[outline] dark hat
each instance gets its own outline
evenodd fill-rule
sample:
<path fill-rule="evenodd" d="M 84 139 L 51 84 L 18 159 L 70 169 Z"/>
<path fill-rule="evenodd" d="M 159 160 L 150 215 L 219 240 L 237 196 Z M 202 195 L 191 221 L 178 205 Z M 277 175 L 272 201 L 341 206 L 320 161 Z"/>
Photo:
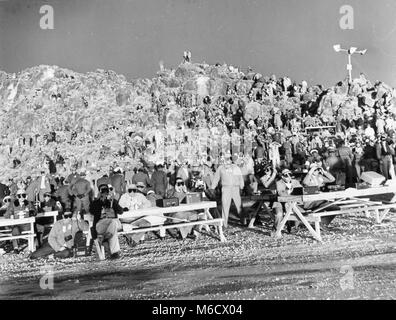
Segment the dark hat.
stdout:
<path fill-rule="evenodd" d="M 108 193 L 109 189 L 109 188 L 107 184 L 102 184 L 98 186 L 98 189 L 101 193 L 103 188 L 103 190 L 106 189 Z"/>

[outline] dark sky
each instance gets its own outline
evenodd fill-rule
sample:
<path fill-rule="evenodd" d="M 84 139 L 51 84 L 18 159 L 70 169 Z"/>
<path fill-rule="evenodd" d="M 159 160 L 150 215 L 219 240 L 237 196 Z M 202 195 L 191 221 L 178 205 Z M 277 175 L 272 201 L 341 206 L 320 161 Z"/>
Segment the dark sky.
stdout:
<path fill-rule="evenodd" d="M 103 68 L 113 70 L 130 78 L 153 77 L 159 68 L 159 61 L 164 60 L 166 67 L 175 67 L 181 62 L 183 50 L 190 49 L 193 61 L 213 63 L 222 62 L 241 67 L 244 71 L 248 65 L 267 76 L 273 73 L 279 76 L 287 75 L 298 81 L 304 80 L 329 85 L 345 77 L 346 55 L 333 52 L 332 45 L 338 43 L 346 47 L 352 46 L 369 49 L 365 56 L 355 55 L 353 61 L 355 75 L 363 71 L 372 81 L 380 79 L 396 87 L 396 0 L 390 0 L 237 0 L 49 0 L 0 0 L 0 69 L 9 72 L 17 72 L 27 67 L 42 64 L 54 64 L 82 72 Z M 39 7 L 45 4 L 54 6 L 55 30 L 41 30 L 39 24 L 40 18 Z M 339 8 L 346 3 L 354 8 L 354 30 L 342 30 L 339 26 L 340 15 Z"/>

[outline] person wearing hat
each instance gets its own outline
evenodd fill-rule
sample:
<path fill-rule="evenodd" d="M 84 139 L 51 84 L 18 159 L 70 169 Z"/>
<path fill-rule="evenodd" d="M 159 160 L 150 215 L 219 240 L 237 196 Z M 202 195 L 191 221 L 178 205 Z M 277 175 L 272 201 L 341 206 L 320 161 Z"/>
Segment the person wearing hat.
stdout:
<path fill-rule="evenodd" d="M 148 175 L 143 168 L 144 167 L 140 167 L 135 175 L 133 176 L 132 181 L 133 184 L 137 184 L 139 182 L 143 182 L 145 186 L 146 187 L 151 186 L 151 182 L 149 177 Z"/>
<path fill-rule="evenodd" d="M 60 202 L 62 207 L 62 211 L 71 211 L 72 207 L 72 202 L 73 198 L 72 197 L 70 188 L 69 183 L 66 179 L 61 186 L 56 190 L 55 194 L 54 194 L 56 199 Z"/>
<path fill-rule="evenodd" d="M 387 139 L 387 135 L 386 134 L 382 134 L 378 140 L 375 146 L 377 159 L 379 160 L 380 169 L 381 173 L 387 180 L 392 178 L 395 174 L 394 172 L 390 173 L 390 167 L 391 169 L 393 159 L 392 159 L 395 154 L 393 143 L 389 143 Z"/>
<path fill-rule="evenodd" d="M 155 195 L 153 190 L 150 190 L 150 197 L 151 201 L 142 194 L 138 189 L 136 185 L 132 184 L 127 186 L 127 192 L 121 196 L 119 204 L 123 209 L 125 211 L 132 211 L 142 209 L 149 208 L 156 205 L 155 201 L 157 197 Z M 136 227 L 148 227 L 154 225 L 158 222 L 163 223 L 167 219 L 158 217 L 148 216 L 142 216 L 130 223 L 130 224 Z M 125 235 L 128 245 L 132 247 L 136 245 L 138 241 L 143 241 L 145 236 L 145 232 L 141 232 L 143 233 L 138 233 Z"/>
<path fill-rule="evenodd" d="M 326 158 L 323 162 L 323 167 L 335 177 L 341 176 L 340 175 L 340 165 L 340 159 L 337 155 L 336 148 L 333 146 L 329 146 L 327 150 L 328 150 L 328 155 Z"/>
<path fill-rule="evenodd" d="M 352 176 L 354 175 L 352 163 L 354 157 L 351 148 L 345 145 L 345 140 L 340 140 L 340 144 L 338 148 L 338 155 L 340 159 L 340 163 L 344 170 L 346 178 L 346 187 L 348 187 L 353 186 L 356 181 L 356 179 Z"/>
<path fill-rule="evenodd" d="M 179 202 L 182 202 L 185 197 L 187 193 L 187 187 L 185 184 L 185 183 L 181 177 L 177 177 L 176 180 L 175 186 L 167 191 L 167 196 L 168 198 L 177 197 L 179 200 Z"/>
<path fill-rule="evenodd" d="M 33 205 L 26 200 L 27 196 L 24 190 L 21 189 L 16 192 L 16 199 L 9 204 L 4 215 L 4 218 L 8 219 L 20 217 L 27 218 L 32 215 L 35 215 L 36 211 Z M 17 236 L 21 235 L 23 231 L 30 231 L 30 224 L 24 224 L 22 225 L 17 225 L 12 227 L 12 236 Z M 13 248 L 15 253 L 19 253 L 23 248 L 18 245 L 24 240 L 21 239 L 17 240 L 12 240 Z"/>
<path fill-rule="evenodd" d="M 313 187 L 317 187 L 319 188 L 323 187 L 327 184 L 331 184 L 331 183 L 335 182 L 335 177 L 330 173 L 317 164 L 313 163 L 310 167 L 309 171 L 303 180 L 303 186 Z M 306 210 L 315 210 L 330 203 L 324 199 L 323 201 L 319 201 L 305 202 L 303 208 Z M 322 217 L 321 224 L 322 228 L 326 228 L 336 216 L 332 215 L 333 216 L 328 216 Z M 337 210 L 340 208 L 335 205 L 325 209 L 328 211 L 332 211 Z"/>
<path fill-rule="evenodd" d="M 156 194 L 154 190 L 150 188 L 147 191 L 146 199 L 151 202 L 151 207 L 156 207 L 156 201 L 160 199 L 163 199 L 163 196 Z"/>
<path fill-rule="evenodd" d="M 176 178 L 181 178 L 187 188 L 190 188 L 191 184 L 192 177 L 192 173 L 190 169 L 189 171 L 188 165 L 188 161 L 186 160 L 181 163 L 179 168 L 177 172 Z"/>
<path fill-rule="evenodd" d="M 80 230 L 85 231 L 89 231 L 89 226 L 87 222 L 82 220 L 80 215 L 76 213 L 73 216 L 71 212 L 68 211 L 63 213 L 63 219 L 56 221 L 50 231 L 48 238 L 48 242 L 45 243 L 38 249 L 30 255 L 30 259 L 37 259 L 46 257 L 53 254 L 55 258 L 66 258 L 73 257 L 73 253 L 72 248 L 74 244 L 74 240 L 76 233 Z"/>
<path fill-rule="evenodd" d="M 79 177 L 80 176 L 77 172 L 77 168 L 74 166 L 72 166 L 71 171 L 71 172 L 68 176 L 65 181 L 68 181 L 69 185 L 71 185 L 72 186 Z"/>
<path fill-rule="evenodd" d="M 290 169 L 285 168 L 281 172 L 280 178 L 276 182 L 276 188 L 278 196 L 287 196 L 291 194 L 295 188 L 302 187 L 300 183 L 296 179 L 292 178 Z M 274 221 L 272 236 L 276 235 L 275 231 L 278 229 L 279 225 L 283 218 L 284 212 L 282 204 L 279 202 L 274 202 L 272 209 L 272 217 Z M 287 204 L 286 202 L 285 207 L 286 210 L 290 210 L 288 202 Z M 290 231 L 290 224 L 287 225 Z"/>
<path fill-rule="evenodd" d="M 168 186 L 168 181 L 166 173 L 164 172 L 162 163 L 158 163 L 155 167 L 155 171 L 153 173 L 151 177 L 151 182 L 153 191 L 158 195 L 163 196 L 161 197 L 165 196 L 166 191 Z"/>
<path fill-rule="evenodd" d="M 229 212 L 232 199 L 237 209 L 238 214 L 242 219 L 242 208 L 241 204 L 242 204 L 240 192 L 244 187 L 244 183 L 241 170 L 237 165 L 233 163 L 231 158 L 227 157 L 225 163 L 219 166 L 214 176 L 211 188 L 213 191 L 221 181 L 222 189 L 222 217 L 224 221 L 224 227 L 227 228 L 228 226 L 228 222 Z"/>
<path fill-rule="evenodd" d="M 93 197 L 93 191 L 90 183 L 85 177 L 85 171 L 81 171 L 78 178 L 74 182 L 70 187 L 70 196 L 74 197 L 73 204 L 73 211 L 76 211 L 88 213 L 89 209 L 90 202 Z"/>
<path fill-rule="evenodd" d="M 319 154 L 319 151 L 317 149 L 313 149 L 310 151 L 310 155 L 307 159 L 310 163 L 321 162 L 321 158 Z"/>
<path fill-rule="evenodd" d="M 142 182 L 138 182 L 136 185 L 136 187 L 139 193 L 144 194 L 142 195 L 146 195 L 147 189 L 144 183 Z"/>
<path fill-rule="evenodd" d="M 50 176 L 46 174 L 44 170 L 40 170 L 40 176 L 32 183 L 34 183 L 33 190 L 32 190 L 35 195 L 35 199 L 37 197 L 39 198 L 34 200 L 35 201 L 40 201 L 40 202 L 44 201 L 44 194 L 47 192 L 51 192 L 51 184 L 55 184 L 55 183 Z"/>
<path fill-rule="evenodd" d="M 62 211 L 63 210 L 61 205 L 59 201 L 58 203 L 52 198 L 51 193 L 47 192 L 44 195 L 44 201 L 40 203 L 40 207 L 38 208 L 38 212 L 43 212 L 58 211 L 58 217 L 61 217 Z M 45 230 L 46 226 L 48 228 L 52 223 L 53 218 L 49 217 L 39 217 L 41 218 L 36 218 L 36 223 L 37 237 L 39 245 L 41 245 Z"/>
<path fill-rule="evenodd" d="M 91 230 L 93 240 L 98 238 L 100 242 L 108 239 L 111 254 L 110 258 L 115 259 L 119 258 L 120 244 L 119 246 L 118 232 L 122 227 L 120 222 L 117 217 L 123 213 L 123 208 L 119 204 L 117 200 L 113 198 L 110 194 L 109 188 L 107 184 L 103 184 L 99 186 L 99 197 L 92 202 L 90 208 L 90 212 L 94 217 L 92 230 Z"/>

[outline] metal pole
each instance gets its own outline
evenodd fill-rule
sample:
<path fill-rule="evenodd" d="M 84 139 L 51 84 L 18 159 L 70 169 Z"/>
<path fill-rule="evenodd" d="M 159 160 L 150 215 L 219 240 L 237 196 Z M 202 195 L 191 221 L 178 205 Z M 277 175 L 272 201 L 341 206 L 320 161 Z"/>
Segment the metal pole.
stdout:
<path fill-rule="evenodd" d="M 350 94 L 351 87 L 352 81 L 352 67 L 351 58 L 351 54 L 348 50 L 348 62 L 347 69 L 349 73 L 348 90 L 348 94 Z"/>
<path fill-rule="evenodd" d="M 351 54 L 348 53 L 348 63 L 349 79 L 350 84 L 352 81 L 352 67 L 351 58 Z"/>

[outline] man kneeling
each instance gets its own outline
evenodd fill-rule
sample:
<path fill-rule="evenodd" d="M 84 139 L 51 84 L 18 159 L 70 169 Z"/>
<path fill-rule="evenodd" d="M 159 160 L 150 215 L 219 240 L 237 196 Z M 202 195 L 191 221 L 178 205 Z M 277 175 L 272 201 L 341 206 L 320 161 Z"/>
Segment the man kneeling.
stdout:
<path fill-rule="evenodd" d="M 72 246 L 73 247 L 75 235 L 79 230 L 86 231 L 89 229 L 88 223 L 82 220 L 78 213 L 73 214 L 72 216 L 71 212 L 65 212 L 62 220 L 58 220 L 54 225 L 51 230 L 48 237 L 48 242 L 44 243 L 39 249 L 31 254 L 30 259 L 34 259 L 43 258 L 52 254 L 57 258 L 66 258 L 73 256 Z"/>

